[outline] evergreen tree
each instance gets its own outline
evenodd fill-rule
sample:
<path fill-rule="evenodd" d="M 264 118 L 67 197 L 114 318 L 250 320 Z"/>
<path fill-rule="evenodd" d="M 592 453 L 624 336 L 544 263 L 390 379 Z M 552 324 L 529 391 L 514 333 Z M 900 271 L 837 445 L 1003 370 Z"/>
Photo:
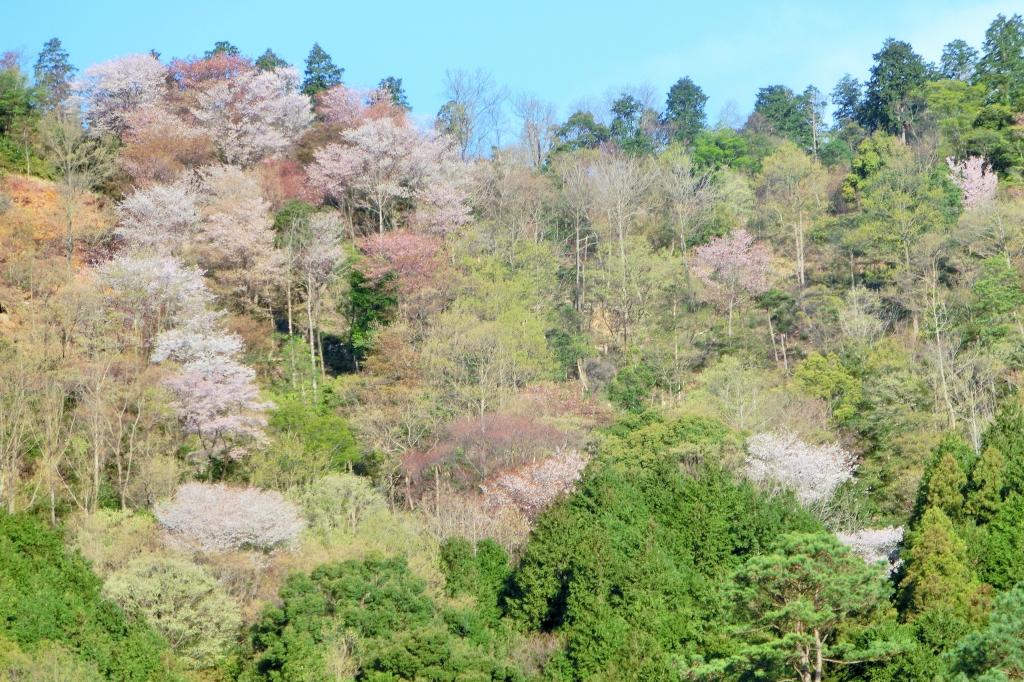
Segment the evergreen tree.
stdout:
<path fill-rule="evenodd" d="M 920 112 L 921 104 L 911 96 L 927 79 L 928 71 L 922 58 L 914 52 L 910 43 L 890 39 L 886 40 L 881 50 L 874 55 L 875 63 L 871 70 L 871 76 L 866 86 L 865 97 L 858 116 L 860 123 L 870 130 L 882 129 L 892 134 L 901 136 L 905 143 L 912 123 Z"/>
<path fill-rule="evenodd" d="M 998 590 L 1005 590 L 1024 579 L 1024 495 L 1013 493 L 1002 504 L 987 526 L 982 549 L 979 553 L 980 564 L 979 569 L 981 578 Z"/>
<path fill-rule="evenodd" d="M 983 441 L 986 448 L 993 447 L 999 450 L 1004 458 L 1003 481 L 1005 493 L 1016 492 L 1024 494 L 1024 408 L 1016 398 L 1009 398 L 1000 407 L 993 422 L 985 434 Z"/>
<path fill-rule="evenodd" d="M 965 637 L 952 653 L 951 671 L 958 681 L 977 680 L 992 681 L 1024 679 L 1024 585 L 1018 585 L 997 598 L 987 624 L 984 628 Z"/>
<path fill-rule="evenodd" d="M 642 103 L 631 95 L 623 94 L 613 103 L 612 108 L 613 119 L 610 128 L 611 135 L 622 150 L 629 154 L 636 155 L 652 154 L 654 150 L 654 142 L 644 129 L 643 123 L 647 113 Z"/>
<path fill-rule="evenodd" d="M 823 679 L 826 665 L 843 664 L 867 657 L 878 660 L 901 651 L 906 645 L 896 637 L 879 637 L 882 622 L 894 620 L 887 600 L 891 587 L 879 567 L 867 565 L 829 534 L 792 533 L 783 536 L 771 553 L 750 558 L 736 574 L 735 600 L 741 616 L 743 639 L 737 651 L 724 665 L 713 663 L 708 668 L 722 667 L 726 672 L 757 671 L 763 674 L 772 665 L 777 673 L 795 670 L 803 682 Z M 875 626 L 875 636 L 865 643 L 857 642 L 850 634 L 866 626 Z"/>
<path fill-rule="evenodd" d="M 810 130 L 803 114 L 801 98 L 794 93 L 790 88 L 782 85 L 773 85 L 759 89 L 757 94 L 754 111 L 762 117 L 769 125 L 773 133 L 792 141 L 802 148 L 809 149 L 811 145 L 811 139 Z"/>
<path fill-rule="evenodd" d="M 318 93 L 336 86 L 342 84 L 344 69 L 336 66 L 329 54 L 317 43 L 314 44 L 305 62 L 305 72 L 301 90 L 306 94 L 312 96 Z"/>
<path fill-rule="evenodd" d="M 276 54 L 272 49 L 268 48 L 261 56 L 256 59 L 255 66 L 260 69 L 265 71 L 269 71 L 289 66 L 287 62 Z"/>
<path fill-rule="evenodd" d="M 911 535 L 908 548 L 904 554 L 906 568 L 900 584 L 901 597 L 908 619 L 917 625 L 925 642 L 937 646 L 948 645 L 968 631 L 975 616 L 975 605 L 979 584 L 969 565 L 966 544 L 957 534 L 948 516 L 937 506 L 925 511 L 918 530 Z"/>
<path fill-rule="evenodd" d="M 969 82 L 973 79 L 977 65 L 978 57 L 978 52 L 964 40 L 958 39 L 949 43 L 944 47 L 940 63 L 940 73 L 947 79 Z"/>
<path fill-rule="evenodd" d="M 1000 13 L 987 30 L 983 46 L 983 54 L 978 64 L 977 73 L 977 80 L 987 88 L 988 101 L 1010 107 L 1015 111 L 1020 111 L 1024 106 L 1024 17 L 1018 14 L 1008 19 Z"/>
<path fill-rule="evenodd" d="M 705 106 L 708 98 L 701 88 L 697 85 L 688 76 L 680 79 L 672 85 L 667 94 L 665 111 L 663 115 L 663 121 L 670 126 L 674 138 L 681 141 L 690 142 L 704 129 L 706 121 Z"/>
<path fill-rule="evenodd" d="M 927 484 L 925 494 L 925 508 L 933 507 L 940 509 L 950 518 L 958 518 L 964 503 L 963 490 L 967 483 L 967 477 L 960 465 L 949 451 L 940 454 L 938 459 L 933 466 Z"/>
<path fill-rule="evenodd" d="M 608 127 L 597 122 L 591 112 L 583 111 L 577 111 L 561 126 L 556 130 L 556 136 L 559 141 L 556 151 L 569 151 L 595 148 L 610 139 L 611 133 Z"/>
<path fill-rule="evenodd" d="M 34 76 L 40 99 L 44 107 L 49 108 L 55 107 L 66 100 L 70 92 L 70 82 L 76 70 L 70 63 L 68 52 L 64 49 L 59 38 L 51 38 L 44 45 L 38 56 L 34 69 Z"/>
<path fill-rule="evenodd" d="M 412 108 L 408 101 L 407 96 L 403 88 L 402 79 L 390 76 L 381 80 L 378 86 L 378 91 L 386 96 L 391 104 L 410 112 Z"/>
<path fill-rule="evenodd" d="M 833 115 L 836 125 L 842 127 L 856 120 L 861 103 L 863 90 L 859 81 L 846 73 L 837 83 L 831 94 L 831 101 L 835 108 Z"/>
<path fill-rule="evenodd" d="M 1003 473 L 1005 461 L 1001 451 L 995 447 L 987 447 L 971 473 L 971 484 L 967 499 L 967 510 L 978 522 L 985 523 L 997 512 L 1001 503 L 1004 484 Z"/>
<path fill-rule="evenodd" d="M 933 450 L 920 484 L 911 523 L 915 525 L 929 507 L 938 507 L 948 516 L 954 519 L 959 517 L 964 503 L 964 494 L 967 484 L 967 473 L 971 468 L 973 453 L 967 442 L 957 434 L 946 434 Z"/>
<path fill-rule="evenodd" d="M 207 59 L 223 54 L 229 56 L 240 56 L 240 50 L 228 41 L 216 41 L 212 49 L 207 51 L 204 56 Z"/>

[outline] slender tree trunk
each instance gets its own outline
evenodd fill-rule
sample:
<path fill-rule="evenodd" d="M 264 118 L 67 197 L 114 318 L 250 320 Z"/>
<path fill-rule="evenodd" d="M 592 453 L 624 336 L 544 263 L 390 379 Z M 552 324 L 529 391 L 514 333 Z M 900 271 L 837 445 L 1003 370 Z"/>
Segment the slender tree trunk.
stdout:
<path fill-rule="evenodd" d="M 815 657 L 814 682 L 822 682 L 823 670 L 824 665 L 823 658 L 823 642 L 819 630 L 815 629 Z"/>
<path fill-rule="evenodd" d="M 307 274 L 307 292 L 306 301 L 308 328 L 308 338 L 311 367 L 311 376 L 313 396 L 313 400 L 316 401 L 317 387 L 317 376 L 316 343 L 314 332 L 314 323 L 312 309 L 312 278 L 310 274 Z"/>

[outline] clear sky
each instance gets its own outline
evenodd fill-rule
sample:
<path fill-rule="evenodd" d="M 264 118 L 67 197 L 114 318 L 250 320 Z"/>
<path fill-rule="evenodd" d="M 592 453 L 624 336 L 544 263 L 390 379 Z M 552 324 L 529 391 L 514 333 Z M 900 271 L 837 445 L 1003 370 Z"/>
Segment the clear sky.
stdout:
<path fill-rule="evenodd" d="M 447 68 L 486 69 L 513 93 L 526 92 L 555 104 L 562 117 L 581 99 L 600 100 L 624 85 L 650 86 L 662 103 L 665 91 L 678 78 L 688 74 L 711 96 L 706 110 L 712 123 L 726 102 L 733 101 L 742 115 L 751 110 L 757 88 L 778 82 L 799 90 L 812 83 L 827 94 L 846 71 L 863 80 L 874 54 L 887 36 L 907 40 L 928 59 L 937 60 L 945 43 L 960 37 L 978 48 L 986 28 L 997 13 L 1024 12 L 1023 0 L 964 1 L 948 0 L 863 0 L 856 2 L 695 2 L 637 0 L 574 2 L 551 0 L 450 0 L 446 2 L 377 0 L 347 1 L 271 0 L 164 0 L 4 0 L 0 50 L 21 49 L 30 64 L 46 38 L 58 36 L 79 68 L 123 54 L 156 49 L 165 58 L 201 54 L 217 40 L 227 39 L 254 57 L 269 47 L 299 68 L 312 43 L 317 40 L 345 70 L 346 83 L 368 88 L 387 75 L 401 76 L 416 114 L 432 116 L 441 104 L 444 72 Z"/>

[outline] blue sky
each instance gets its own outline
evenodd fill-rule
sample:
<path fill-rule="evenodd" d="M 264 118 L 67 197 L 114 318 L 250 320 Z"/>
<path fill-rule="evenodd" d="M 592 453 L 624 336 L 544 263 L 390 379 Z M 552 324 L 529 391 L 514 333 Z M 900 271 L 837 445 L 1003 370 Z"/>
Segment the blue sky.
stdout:
<path fill-rule="evenodd" d="M 959 37 L 979 47 L 986 27 L 996 15 L 1023 11 L 1021 0 L 978 2 L 943 0 L 831 2 L 658 2 L 635 0 L 590 2 L 454 0 L 445 3 L 378 0 L 318 2 L 299 0 L 196 1 L 10 0 L 0 27 L 0 50 L 21 49 L 31 64 L 45 39 L 58 35 L 79 67 L 131 52 L 158 50 L 164 58 L 203 53 L 217 40 L 227 39 L 254 56 L 269 47 L 298 67 L 316 40 L 346 69 L 346 83 L 367 88 L 389 74 L 402 77 L 416 114 L 433 115 L 442 102 L 442 81 L 446 68 L 487 69 L 513 93 L 526 92 L 555 104 L 561 117 L 579 100 L 600 100 L 624 85 L 649 86 L 663 103 L 665 90 L 678 78 L 688 74 L 709 94 L 708 117 L 713 123 L 724 105 L 732 100 L 742 115 L 751 109 L 757 88 L 778 82 L 800 90 L 811 82 L 827 93 L 845 71 L 864 79 L 872 57 L 887 36 L 907 40 L 928 59 L 937 60 L 945 43 Z"/>

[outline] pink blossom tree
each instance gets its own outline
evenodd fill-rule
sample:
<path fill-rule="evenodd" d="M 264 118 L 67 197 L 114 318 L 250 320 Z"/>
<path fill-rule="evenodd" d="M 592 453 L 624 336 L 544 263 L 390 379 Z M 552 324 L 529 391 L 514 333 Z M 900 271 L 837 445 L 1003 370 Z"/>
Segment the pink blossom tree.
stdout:
<path fill-rule="evenodd" d="M 245 548 L 271 550 L 294 540 L 306 525 L 297 507 L 277 492 L 249 487 L 231 487 L 221 484 L 190 482 L 179 487 L 173 499 L 157 506 L 154 512 L 159 521 L 177 540 L 206 552 L 222 552 Z"/>
<path fill-rule="evenodd" d="M 299 77 L 295 69 L 289 67 L 266 71 L 254 69 L 240 72 L 232 78 L 212 81 L 202 86 L 197 93 L 197 103 L 192 113 L 201 126 L 207 130 L 227 163 L 249 166 L 264 158 L 278 154 L 287 149 L 312 122 L 312 113 L 308 98 L 299 90 Z"/>
<path fill-rule="evenodd" d="M 119 220 L 117 232 L 130 247 L 166 254 L 180 253 L 181 249 L 195 234 L 199 225 L 198 196 L 193 186 L 188 181 L 181 180 L 171 184 L 156 184 L 133 192 L 120 203 L 117 209 Z"/>
<path fill-rule="evenodd" d="M 142 106 L 124 116 L 125 128 L 122 134 L 123 147 L 119 150 L 118 161 L 122 169 L 139 185 L 155 183 L 173 183 L 185 170 L 203 165 L 212 158 L 214 150 L 212 141 L 204 130 L 167 110 L 163 104 L 149 104 Z"/>
<path fill-rule="evenodd" d="M 158 104 L 166 93 L 166 67 L 150 54 L 132 54 L 89 67 L 73 85 L 74 92 L 83 100 L 91 127 L 97 131 L 121 135 L 127 127 L 128 116 L 140 107 Z"/>
<path fill-rule="evenodd" d="M 752 436 L 746 441 L 747 456 L 744 474 L 752 481 L 762 487 L 772 491 L 791 490 L 802 505 L 818 508 L 827 503 L 841 484 L 852 479 L 855 468 L 854 458 L 837 443 L 816 446 L 808 444 L 792 432 L 764 433 Z"/>
<path fill-rule="evenodd" d="M 404 230 L 389 232 L 382 238 L 364 238 L 357 242 L 360 249 L 368 258 L 364 270 L 366 275 L 373 279 L 378 279 L 391 271 L 398 276 L 398 284 L 402 294 L 411 294 L 429 286 L 435 274 L 443 265 L 441 254 L 443 243 L 439 237 L 411 232 Z"/>
<path fill-rule="evenodd" d="M 362 123 L 366 115 L 367 108 L 365 104 L 366 93 L 362 91 L 342 85 L 338 85 L 318 94 L 316 98 L 316 108 L 319 115 L 325 122 L 347 128 L 354 127 Z"/>
<path fill-rule="evenodd" d="M 998 184 L 998 178 L 997 174 L 982 156 L 970 156 L 965 159 L 958 161 L 951 157 L 945 159 L 949 167 L 953 182 L 961 189 L 964 207 L 968 209 L 975 208 L 989 201 L 995 197 Z"/>
<path fill-rule="evenodd" d="M 693 257 L 692 270 L 704 282 L 706 299 L 728 312 L 728 335 L 732 337 L 734 310 L 753 296 L 766 291 L 769 287 L 770 254 L 767 248 L 755 242 L 754 237 L 744 229 L 739 229 L 725 236 L 716 238 L 697 249 Z"/>

